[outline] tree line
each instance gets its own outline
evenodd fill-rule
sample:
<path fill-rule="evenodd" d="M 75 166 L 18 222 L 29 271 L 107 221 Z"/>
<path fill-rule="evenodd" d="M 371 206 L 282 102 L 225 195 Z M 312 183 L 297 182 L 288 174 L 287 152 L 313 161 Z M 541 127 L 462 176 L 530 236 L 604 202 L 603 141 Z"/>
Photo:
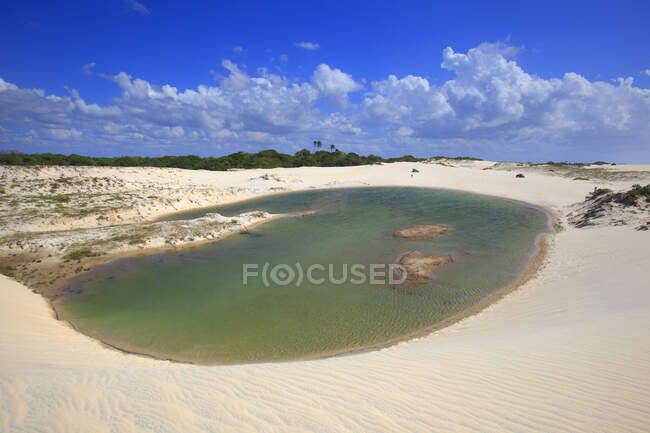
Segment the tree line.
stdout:
<path fill-rule="evenodd" d="M 397 158 L 385 158 L 375 155 L 362 156 L 352 152 L 346 153 L 332 147 L 330 151 L 318 150 L 313 153 L 306 149 L 302 149 L 293 155 L 281 153 L 274 150 L 265 150 L 255 153 L 238 152 L 219 157 L 200 157 L 196 155 L 152 157 L 129 156 L 109 157 L 92 157 L 73 154 L 68 155 L 48 153 L 29 154 L 17 152 L 0 152 L 0 164 L 24 166 L 107 166 L 130 167 L 161 167 L 223 171 L 231 169 L 238 169 L 314 166 L 320 167 L 353 166 L 404 161 L 411 162 L 422 161 L 426 158 L 417 158 L 411 155 L 407 155 Z M 458 157 L 457 159 L 476 159 L 474 158 Z"/>

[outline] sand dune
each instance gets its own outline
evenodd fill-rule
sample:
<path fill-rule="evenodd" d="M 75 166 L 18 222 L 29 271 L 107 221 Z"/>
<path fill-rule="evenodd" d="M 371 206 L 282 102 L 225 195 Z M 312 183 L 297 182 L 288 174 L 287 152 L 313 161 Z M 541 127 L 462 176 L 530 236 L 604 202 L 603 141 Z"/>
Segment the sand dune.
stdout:
<path fill-rule="evenodd" d="M 46 301 L 19 284 L 0 275 L 0 431 L 142 431 L 146 432 L 263 431 L 398 431 L 635 432 L 649 431 L 650 419 L 650 290 L 647 273 L 650 268 L 650 235 L 628 226 L 566 227 L 553 238 L 545 265 L 532 280 L 482 312 L 428 336 L 376 352 L 308 362 L 216 367 L 199 367 L 152 360 L 108 349 L 55 320 Z M 250 179 L 268 172 L 293 180 L 282 184 L 289 188 L 367 185 L 409 185 L 454 188 L 522 200 L 541 205 L 563 215 L 596 185 L 619 189 L 629 186 L 631 181 L 584 182 L 532 172 L 524 179 L 515 179 L 513 172 L 482 170 L 480 165 L 455 168 L 422 164 L 394 164 L 382 166 L 329 169 L 300 168 L 228 173 L 199 173 L 203 182 L 245 188 Z M 408 171 L 417 166 L 421 173 L 411 178 Z"/>

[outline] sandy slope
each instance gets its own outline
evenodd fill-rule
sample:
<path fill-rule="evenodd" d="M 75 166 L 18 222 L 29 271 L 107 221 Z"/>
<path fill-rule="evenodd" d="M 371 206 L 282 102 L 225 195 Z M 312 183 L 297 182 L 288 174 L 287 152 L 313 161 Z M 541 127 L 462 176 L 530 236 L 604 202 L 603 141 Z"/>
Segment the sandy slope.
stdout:
<path fill-rule="evenodd" d="M 197 367 L 150 360 L 109 350 L 54 319 L 44 299 L 0 275 L 0 431 L 351 431 L 554 431 L 623 432 L 648 431 L 650 423 L 650 287 L 647 276 L 650 265 L 650 234 L 628 226 L 569 229 L 554 236 L 547 263 L 533 280 L 482 312 L 427 337 L 373 353 L 308 362 L 222 367 Z M 299 179 L 302 188 L 311 185 L 325 186 L 405 184 L 456 188 L 514 198 L 548 206 L 562 215 L 596 185 L 619 189 L 634 182 L 591 183 L 533 173 L 517 181 L 511 172 L 406 164 L 388 166 L 332 169 L 264 170 Z M 229 173 L 202 173 L 207 183 L 212 175 L 224 179 Z M 416 165 L 422 172 L 411 179 L 408 170 Z M 237 171 L 233 177 L 252 178 Z"/>

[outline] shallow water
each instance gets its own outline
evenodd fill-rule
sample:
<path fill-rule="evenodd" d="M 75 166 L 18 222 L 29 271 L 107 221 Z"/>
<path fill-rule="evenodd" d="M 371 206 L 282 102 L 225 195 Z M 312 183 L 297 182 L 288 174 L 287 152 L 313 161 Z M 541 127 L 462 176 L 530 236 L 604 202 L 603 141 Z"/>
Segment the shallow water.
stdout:
<path fill-rule="evenodd" d="M 447 190 L 390 187 L 319 190 L 271 196 L 181 216 L 187 219 L 216 211 L 228 216 L 251 210 L 263 210 L 274 213 L 316 210 L 315 215 L 275 220 L 253 229 L 249 234 L 235 235 L 213 244 L 178 253 L 123 259 L 98 267 L 82 277 L 70 281 L 70 285 L 83 289 L 83 293 L 62 298 L 55 303 L 60 313 L 80 330 L 123 349 L 178 360 L 211 364 L 274 361 L 310 358 L 381 345 L 421 332 L 466 309 L 514 281 L 522 273 L 534 251 L 537 234 L 550 231 L 547 214 L 538 209 L 515 202 Z M 266 288 L 261 278 L 250 278 L 247 285 L 242 285 L 242 264 L 296 264 L 333 264 L 337 278 L 346 264 L 393 263 L 404 251 L 453 254 L 455 262 L 436 271 L 433 282 L 397 286 L 343 283 L 274 285 Z M 392 237 L 393 230 L 427 222 L 450 226 L 449 232 L 430 240 L 409 240 Z"/>

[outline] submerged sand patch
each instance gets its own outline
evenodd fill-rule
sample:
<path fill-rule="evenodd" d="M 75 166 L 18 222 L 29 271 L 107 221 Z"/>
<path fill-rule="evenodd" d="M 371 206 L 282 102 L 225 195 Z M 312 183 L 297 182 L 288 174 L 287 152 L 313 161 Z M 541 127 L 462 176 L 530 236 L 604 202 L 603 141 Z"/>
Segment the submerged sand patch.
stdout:
<path fill-rule="evenodd" d="M 417 225 L 404 229 L 397 230 L 393 232 L 393 236 L 404 238 L 416 240 L 425 240 L 434 238 L 434 237 L 445 233 L 448 231 L 448 227 L 444 225 L 438 224 L 424 224 L 420 225 Z"/>
<path fill-rule="evenodd" d="M 444 266 L 454 261 L 453 260 L 452 256 L 447 254 L 424 254 L 417 251 L 413 251 L 404 255 L 398 263 L 405 268 L 407 275 L 407 281 L 421 282 L 431 280 L 433 277 L 433 270 L 438 267 Z"/>

